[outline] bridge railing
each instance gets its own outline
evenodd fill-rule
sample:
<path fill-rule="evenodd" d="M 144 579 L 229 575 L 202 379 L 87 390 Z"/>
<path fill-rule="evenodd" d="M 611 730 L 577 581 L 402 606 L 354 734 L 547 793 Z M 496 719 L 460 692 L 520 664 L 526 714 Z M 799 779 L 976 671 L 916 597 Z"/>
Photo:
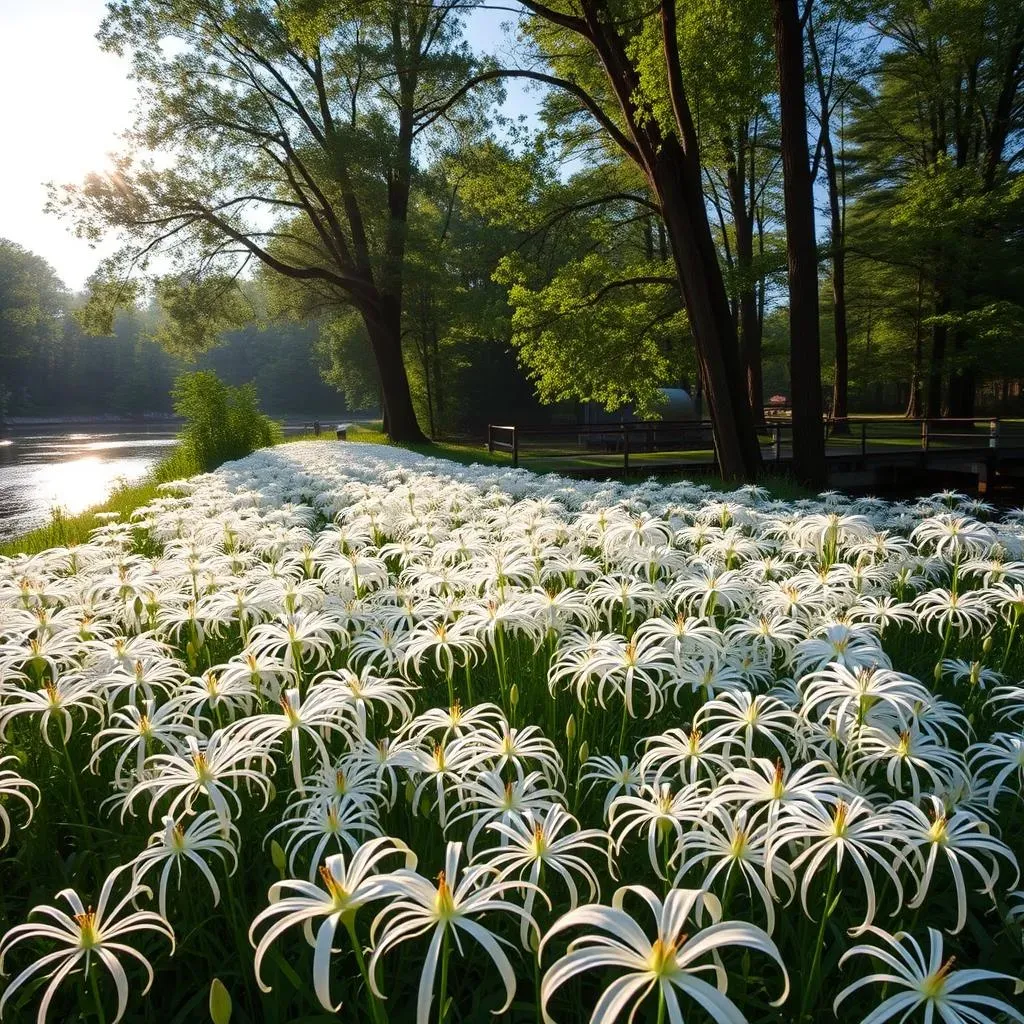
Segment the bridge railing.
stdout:
<path fill-rule="evenodd" d="M 600 424 L 488 425 L 488 450 L 510 454 L 514 467 L 526 462 L 553 470 L 560 467 L 642 473 L 691 466 L 705 469 L 717 465 L 711 421 L 657 421 Z M 844 421 L 823 422 L 828 456 L 837 459 L 853 456 L 876 456 L 902 451 L 973 450 L 1024 446 L 1024 422 L 989 417 L 926 419 L 852 417 Z M 792 422 L 772 419 L 758 428 L 764 462 L 785 462 L 792 455 Z"/>

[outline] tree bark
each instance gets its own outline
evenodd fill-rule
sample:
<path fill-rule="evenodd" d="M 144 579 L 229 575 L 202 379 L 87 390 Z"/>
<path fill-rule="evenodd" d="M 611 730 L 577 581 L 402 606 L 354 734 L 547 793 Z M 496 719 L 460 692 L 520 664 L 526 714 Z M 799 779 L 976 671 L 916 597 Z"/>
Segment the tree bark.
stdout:
<path fill-rule="evenodd" d="M 845 293 L 845 228 L 839 183 L 839 177 L 830 128 L 830 90 L 827 86 L 814 34 L 813 21 L 808 19 L 808 39 L 820 105 L 820 140 L 826 175 L 830 215 L 830 244 L 834 331 L 834 379 L 832 401 L 833 433 L 848 433 L 847 419 L 848 415 L 849 343 Z"/>
<path fill-rule="evenodd" d="M 717 452 L 722 475 L 729 479 L 755 480 L 760 462 L 760 452 L 741 366 L 734 322 L 705 207 L 702 189 L 687 182 L 680 145 L 674 136 L 667 136 L 654 162 L 652 179 L 662 203 L 665 224 L 695 344 L 711 420 L 714 425 Z"/>
<path fill-rule="evenodd" d="M 818 310 L 818 283 L 813 191 L 807 136 L 803 36 L 796 0 L 772 0 L 773 26 L 779 78 L 781 129 L 789 284 L 790 362 L 794 475 L 809 486 L 822 486 L 826 476 L 824 435 L 822 411 L 820 337 Z"/>
<path fill-rule="evenodd" d="M 761 329 L 753 267 L 754 241 L 754 224 L 753 195 L 748 196 L 748 182 L 753 192 L 754 175 L 753 153 L 748 151 L 750 136 L 748 124 L 744 123 L 739 126 L 726 176 L 734 224 L 738 289 L 738 319 L 740 358 L 751 412 L 755 423 L 760 425 L 764 420 L 763 380 L 761 344 Z"/>
<path fill-rule="evenodd" d="M 401 309 L 399 304 L 383 296 L 375 308 L 363 314 L 377 366 L 380 380 L 383 404 L 382 414 L 388 436 L 395 441 L 405 443 L 425 443 L 427 439 L 419 426 L 413 405 L 402 352 L 401 333 Z"/>
<path fill-rule="evenodd" d="M 908 400 L 905 416 L 911 419 L 920 417 L 922 412 L 922 379 L 924 342 L 923 317 L 924 277 L 922 271 L 918 271 L 917 298 L 915 321 L 915 342 Z"/>

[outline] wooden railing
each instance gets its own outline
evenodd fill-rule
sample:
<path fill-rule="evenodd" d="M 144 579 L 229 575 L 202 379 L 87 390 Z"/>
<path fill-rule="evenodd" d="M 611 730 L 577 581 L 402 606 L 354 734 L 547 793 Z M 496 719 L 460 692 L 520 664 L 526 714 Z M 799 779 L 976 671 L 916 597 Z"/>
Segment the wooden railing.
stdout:
<path fill-rule="evenodd" d="M 528 460 L 546 460 L 554 464 L 567 460 L 577 460 L 585 467 L 619 469 L 626 474 L 643 467 L 662 468 L 671 463 L 670 455 L 678 455 L 677 465 L 712 466 L 716 464 L 713 429 L 710 421 L 641 421 L 624 423 L 539 425 L 488 425 L 487 437 L 488 451 L 509 453 L 514 467 Z M 988 417 L 961 419 L 887 419 L 854 417 L 842 422 L 823 422 L 828 456 L 835 459 L 886 455 L 897 452 L 971 450 L 1007 448 L 1024 449 L 1024 422 Z M 762 457 L 767 462 L 784 462 L 791 456 L 793 423 L 777 420 L 764 423 L 759 429 Z"/>

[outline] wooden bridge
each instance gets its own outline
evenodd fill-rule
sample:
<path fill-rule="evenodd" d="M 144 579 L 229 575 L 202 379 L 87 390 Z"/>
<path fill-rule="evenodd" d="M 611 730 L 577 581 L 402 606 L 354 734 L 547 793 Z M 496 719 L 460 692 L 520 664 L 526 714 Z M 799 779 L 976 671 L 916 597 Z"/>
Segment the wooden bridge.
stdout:
<path fill-rule="evenodd" d="M 990 490 L 997 478 L 1024 486 L 1024 421 L 995 418 L 956 419 L 852 418 L 839 427 L 831 422 L 822 425 L 826 433 L 826 456 L 830 487 L 893 489 L 903 482 L 931 475 L 967 485 L 975 481 L 980 494 Z M 639 476 L 684 473 L 717 473 L 718 467 L 710 421 L 640 421 L 623 423 L 580 425 L 488 425 L 488 449 L 509 454 L 513 465 L 568 475 Z M 792 424 L 787 420 L 770 421 L 758 430 L 764 467 L 785 475 L 792 460 Z"/>

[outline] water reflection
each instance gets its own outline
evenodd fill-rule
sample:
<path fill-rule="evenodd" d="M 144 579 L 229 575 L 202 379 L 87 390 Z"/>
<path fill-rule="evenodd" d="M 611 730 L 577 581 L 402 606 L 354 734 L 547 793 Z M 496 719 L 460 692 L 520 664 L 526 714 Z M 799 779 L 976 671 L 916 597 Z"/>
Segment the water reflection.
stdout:
<path fill-rule="evenodd" d="M 22 533 L 46 522 L 56 506 L 72 515 L 104 501 L 119 483 L 138 481 L 173 447 L 177 426 L 172 423 L 153 423 L 142 426 L 99 426 L 92 430 L 76 427 L 8 427 L 0 441 L 0 538 Z"/>

